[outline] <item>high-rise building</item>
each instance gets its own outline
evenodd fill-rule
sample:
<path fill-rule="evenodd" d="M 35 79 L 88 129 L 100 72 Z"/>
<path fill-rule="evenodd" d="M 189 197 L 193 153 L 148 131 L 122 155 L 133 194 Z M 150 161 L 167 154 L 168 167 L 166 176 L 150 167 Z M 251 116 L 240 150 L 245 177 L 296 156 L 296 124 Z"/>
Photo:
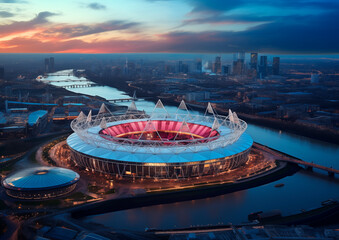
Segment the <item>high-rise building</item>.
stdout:
<path fill-rule="evenodd" d="M 189 65 L 187 63 L 183 63 L 182 66 L 182 71 L 180 72 L 184 73 L 188 73 L 189 71 Z"/>
<path fill-rule="evenodd" d="M 273 75 L 279 75 L 280 69 L 280 57 L 273 57 L 273 61 L 272 70 Z"/>
<path fill-rule="evenodd" d="M 126 57 L 125 63 L 123 69 L 123 75 L 128 75 L 129 73 L 129 69 L 128 60 Z"/>
<path fill-rule="evenodd" d="M 244 63 L 242 59 L 238 59 L 238 60 L 233 62 L 233 75 L 242 75 L 244 71 Z"/>
<path fill-rule="evenodd" d="M 255 69 L 255 70 L 257 69 L 258 61 L 258 53 L 251 53 L 250 66 L 251 69 Z"/>
<path fill-rule="evenodd" d="M 199 73 L 203 72 L 202 71 L 202 60 L 201 59 L 197 59 L 196 64 L 196 71 Z"/>
<path fill-rule="evenodd" d="M 54 57 L 50 57 L 49 62 L 49 72 L 53 73 L 54 71 L 55 73 L 54 62 Z"/>
<path fill-rule="evenodd" d="M 266 77 L 267 75 L 267 56 L 261 56 L 260 58 L 259 73 L 259 77 L 262 78 Z"/>
<path fill-rule="evenodd" d="M 214 72 L 218 74 L 221 74 L 221 57 L 219 56 L 217 56 L 215 60 L 214 67 Z"/>
<path fill-rule="evenodd" d="M 263 66 L 267 66 L 267 56 L 261 56 L 260 59 L 260 65 Z"/>
<path fill-rule="evenodd" d="M 231 71 L 231 66 L 229 65 L 223 65 L 222 68 L 222 74 L 225 75 L 229 75 Z"/>
<path fill-rule="evenodd" d="M 0 79 L 4 79 L 4 66 L 1 66 L 0 64 Z"/>
<path fill-rule="evenodd" d="M 243 60 L 244 62 L 245 56 L 245 52 L 239 52 L 238 54 L 237 52 L 238 58 L 238 60 Z"/>
<path fill-rule="evenodd" d="M 182 61 L 179 61 L 178 64 L 178 72 L 181 73 L 183 72 L 183 65 Z"/>
<path fill-rule="evenodd" d="M 45 73 L 49 73 L 49 72 L 50 68 L 49 70 L 50 65 L 49 67 L 50 63 L 49 58 L 45 58 L 44 65 L 44 71 Z"/>
<path fill-rule="evenodd" d="M 243 75 L 243 74 L 245 70 L 244 61 L 245 63 L 245 53 L 241 52 L 240 53 L 234 54 L 233 69 L 233 75 Z"/>

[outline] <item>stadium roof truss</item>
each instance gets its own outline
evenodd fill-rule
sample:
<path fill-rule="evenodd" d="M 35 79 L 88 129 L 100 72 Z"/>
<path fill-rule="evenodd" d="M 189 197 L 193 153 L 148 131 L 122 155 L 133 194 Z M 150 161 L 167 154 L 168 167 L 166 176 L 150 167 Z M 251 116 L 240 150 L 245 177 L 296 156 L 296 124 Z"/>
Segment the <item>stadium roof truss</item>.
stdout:
<path fill-rule="evenodd" d="M 148 115 L 142 111 L 138 111 L 134 101 L 133 101 L 124 115 L 113 115 L 103 103 L 98 114 L 93 116 L 91 110 L 87 116 L 82 111 L 79 115 L 71 124 L 73 131 L 85 142 L 91 145 L 94 145 L 99 148 L 105 148 L 111 150 L 118 150 L 123 152 L 142 153 L 172 153 L 177 154 L 183 152 L 197 152 L 203 149 L 210 149 L 211 150 L 232 144 L 238 140 L 247 127 L 247 123 L 238 118 L 236 113 L 229 110 L 228 116 L 218 115 L 209 102 L 204 115 L 191 114 L 188 109 L 184 101 L 181 101 L 175 113 L 169 113 L 159 99 L 152 112 Z M 102 134 L 101 130 L 109 128 L 113 126 L 126 123 L 139 122 L 144 120 L 146 124 L 138 139 L 123 138 L 112 135 Z M 175 121 L 180 123 L 180 127 L 176 137 L 171 141 L 162 138 L 155 125 L 156 121 Z M 201 138 L 194 138 L 189 124 L 196 124 L 206 126 L 211 129 L 210 134 Z M 155 140 L 144 139 L 142 136 L 151 130 L 157 134 L 158 138 Z M 176 138 L 180 132 L 190 135 L 189 139 L 180 140 Z M 217 136 L 211 134 L 214 130 L 218 132 Z"/>

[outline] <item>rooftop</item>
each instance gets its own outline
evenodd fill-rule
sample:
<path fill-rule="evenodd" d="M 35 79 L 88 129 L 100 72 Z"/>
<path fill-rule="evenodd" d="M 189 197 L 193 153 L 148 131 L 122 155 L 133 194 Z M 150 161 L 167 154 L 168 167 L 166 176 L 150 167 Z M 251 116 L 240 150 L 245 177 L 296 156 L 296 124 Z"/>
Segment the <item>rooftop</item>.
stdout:
<path fill-rule="evenodd" d="M 38 190 L 49 189 L 66 186 L 70 185 L 78 181 L 80 177 L 77 173 L 71 170 L 63 168 L 53 167 L 34 167 L 36 168 L 31 168 L 19 171 L 7 177 L 3 181 L 3 185 L 7 188 L 26 191 L 31 190 Z"/>
<path fill-rule="evenodd" d="M 35 111 L 31 113 L 30 114 L 28 118 L 28 123 L 31 127 L 32 126 L 38 122 L 38 120 L 48 114 L 48 111 L 44 110 L 37 110 L 39 111 Z"/>

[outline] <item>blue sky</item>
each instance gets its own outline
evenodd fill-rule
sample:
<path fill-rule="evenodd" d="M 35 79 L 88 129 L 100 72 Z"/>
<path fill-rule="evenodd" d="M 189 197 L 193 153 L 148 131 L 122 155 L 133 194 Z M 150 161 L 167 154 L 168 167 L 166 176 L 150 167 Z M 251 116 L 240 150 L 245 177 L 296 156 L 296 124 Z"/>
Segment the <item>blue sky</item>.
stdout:
<path fill-rule="evenodd" d="M 334 54 L 339 52 L 339 0 L 179 0 L 104 0 L 92 1 L 64 0 L 52 1 L 30 0 L 0 0 L 0 52 L 5 53 L 13 52 L 18 53 L 24 52 L 43 53 L 53 52 L 58 53 L 111 53 L 158 52 L 217 53 L 227 53 L 241 51 L 255 51 L 271 53 L 302 54 Z"/>

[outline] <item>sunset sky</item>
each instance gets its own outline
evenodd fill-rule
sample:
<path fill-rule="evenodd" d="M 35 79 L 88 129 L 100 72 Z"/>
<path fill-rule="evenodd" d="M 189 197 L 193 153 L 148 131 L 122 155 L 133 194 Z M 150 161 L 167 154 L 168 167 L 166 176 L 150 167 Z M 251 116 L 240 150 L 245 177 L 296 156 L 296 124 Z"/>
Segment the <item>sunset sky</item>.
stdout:
<path fill-rule="evenodd" d="M 257 51 L 271 53 L 287 53 L 308 54 L 339 53 L 339 0 L 126 0 L 122 1 L 118 0 L 85 1 L 77 0 L 58 0 L 54 1 L 40 0 L 0 0 L 0 53 L 96 53 L 171 52 L 214 53 L 225 53 L 241 51 Z"/>

